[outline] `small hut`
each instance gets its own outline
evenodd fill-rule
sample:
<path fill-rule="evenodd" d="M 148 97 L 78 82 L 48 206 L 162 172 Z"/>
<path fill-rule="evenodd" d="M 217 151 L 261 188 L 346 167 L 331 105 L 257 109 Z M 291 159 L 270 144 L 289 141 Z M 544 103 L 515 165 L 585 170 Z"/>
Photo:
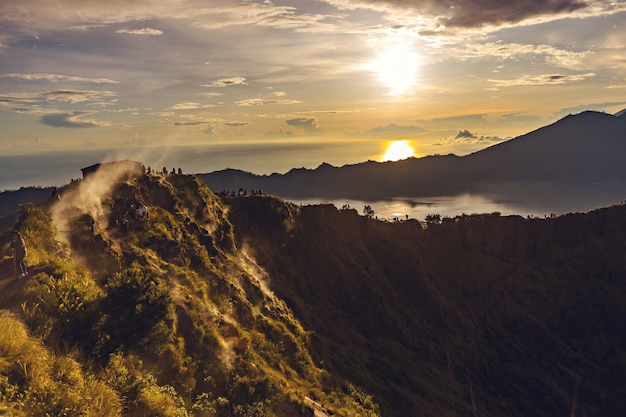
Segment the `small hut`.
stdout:
<path fill-rule="evenodd" d="M 113 171 L 124 171 L 130 174 L 143 174 L 143 164 L 140 162 L 129 160 L 120 160 L 122 161 L 117 161 L 98 163 L 87 167 L 81 168 L 82 174 L 84 179 L 100 170 Z"/>

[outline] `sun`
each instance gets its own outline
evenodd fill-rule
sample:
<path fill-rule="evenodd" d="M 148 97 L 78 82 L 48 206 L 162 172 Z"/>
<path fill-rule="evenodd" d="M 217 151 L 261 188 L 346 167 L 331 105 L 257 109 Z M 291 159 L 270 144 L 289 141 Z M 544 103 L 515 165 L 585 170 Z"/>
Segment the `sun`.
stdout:
<path fill-rule="evenodd" d="M 396 161 L 409 158 L 415 156 L 415 151 L 411 145 L 409 140 L 394 140 L 389 142 L 385 153 L 382 158 L 382 162 L 392 161 Z"/>
<path fill-rule="evenodd" d="M 372 63 L 372 70 L 377 73 L 379 78 L 389 89 L 389 94 L 393 96 L 399 95 L 404 93 L 415 85 L 416 81 L 419 62 L 419 56 L 413 51 L 410 43 L 404 42 L 398 42 L 381 48 L 378 54 L 378 58 Z"/>

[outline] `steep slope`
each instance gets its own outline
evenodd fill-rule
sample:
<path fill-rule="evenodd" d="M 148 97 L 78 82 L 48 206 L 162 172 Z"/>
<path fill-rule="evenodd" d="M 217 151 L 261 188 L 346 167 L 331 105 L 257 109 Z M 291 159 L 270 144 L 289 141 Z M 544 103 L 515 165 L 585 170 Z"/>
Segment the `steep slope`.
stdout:
<path fill-rule="evenodd" d="M 373 399 L 347 379 L 337 378 L 312 362 L 309 335 L 284 302 L 268 288 L 264 271 L 234 243 L 233 227 L 220 200 L 196 177 L 181 175 L 133 175 L 100 171 L 91 178 L 69 184 L 62 192 L 64 198 L 52 205 L 22 205 L 15 229 L 22 231 L 28 247 L 29 278 L 17 281 L 7 274 L 12 270 L 8 234 L 2 235 L 1 283 L 11 290 L 0 294 L 0 322 L 12 330 L 0 333 L 0 412 L 18 416 L 45 415 L 84 416 L 300 416 L 325 415 L 325 411 L 340 416 L 379 415 Z M 146 205 L 149 216 L 133 218 L 133 206 Z M 123 216 L 131 216 L 127 227 Z"/>
<path fill-rule="evenodd" d="M 626 408 L 621 388 L 626 382 L 626 302 L 626 236 L 626 206 L 617 206 L 583 214 L 541 220 L 493 215 L 464 216 L 422 229 L 416 221 L 385 223 L 359 216 L 352 210 L 338 210 L 331 206 L 303 207 L 289 228 L 280 222 L 280 213 L 290 209 L 287 203 L 280 209 L 260 198 L 227 199 L 238 244 L 252 247 L 258 262 L 270 272 L 272 289 L 285 300 L 310 331 L 315 362 L 353 380 L 375 394 L 384 416 L 428 415 L 433 416 L 621 416 Z"/>
<path fill-rule="evenodd" d="M 588 111 L 575 115 L 570 115 L 550 125 L 503 143 L 498 144 L 463 158 L 463 168 L 469 177 L 476 181 L 557 182 L 576 183 L 589 183 L 601 181 L 622 181 L 626 172 L 621 156 L 626 152 L 626 120 L 606 113 Z"/>

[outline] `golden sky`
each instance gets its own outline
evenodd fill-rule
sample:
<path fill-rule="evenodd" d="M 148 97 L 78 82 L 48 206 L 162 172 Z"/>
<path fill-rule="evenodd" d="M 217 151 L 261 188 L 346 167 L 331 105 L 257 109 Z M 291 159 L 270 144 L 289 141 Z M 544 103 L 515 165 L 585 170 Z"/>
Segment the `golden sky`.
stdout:
<path fill-rule="evenodd" d="M 301 146 L 305 149 L 337 147 L 331 162 L 338 164 L 370 159 L 382 160 L 388 140 L 402 140 L 414 149 L 416 156 L 453 153 L 463 155 L 539 128 L 571 113 L 592 110 L 614 113 L 626 107 L 626 1 L 576 0 L 285 0 L 281 1 L 179 0 L 6 0 L 0 4 L 0 156 L 61 150 L 118 149 L 157 146 Z M 228 165 L 238 167 L 235 155 Z"/>

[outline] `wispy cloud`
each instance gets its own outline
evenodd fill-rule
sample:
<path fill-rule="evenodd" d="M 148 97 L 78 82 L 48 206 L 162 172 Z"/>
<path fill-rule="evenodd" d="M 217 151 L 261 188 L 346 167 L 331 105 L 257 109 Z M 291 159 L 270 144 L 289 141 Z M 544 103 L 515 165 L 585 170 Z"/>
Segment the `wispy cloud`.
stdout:
<path fill-rule="evenodd" d="M 190 121 L 188 122 L 174 122 L 173 125 L 176 126 L 196 126 L 206 124 L 209 122 L 195 121 Z"/>
<path fill-rule="evenodd" d="M 122 29 L 116 30 L 116 33 L 120 34 L 143 35 L 154 36 L 158 36 L 163 35 L 164 32 L 160 30 L 156 29 L 148 28 L 143 28 L 141 29 Z"/>
<path fill-rule="evenodd" d="M 67 103 L 71 104 L 84 103 L 92 105 L 103 105 L 112 104 L 117 97 L 117 93 L 112 91 L 82 90 L 57 90 L 53 91 L 33 93 L 11 93 L 0 95 L 0 103 L 19 111 L 25 111 L 24 106 L 29 106 L 33 108 L 40 106 L 46 103 Z"/>
<path fill-rule="evenodd" d="M 200 85 L 203 87 L 215 87 L 219 88 L 224 87 L 236 85 L 247 85 L 245 77 L 231 77 L 229 78 L 222 78 L 214 81 L 208 84 Z"/>
<path fill-rule="evenodd" d="M 516 59 L 522 56 L 539 56 L 543 57 L 551 64 L 561 68 L 578 69 L 588 64 L 591 51 L 573 51 L 553 46 L 540 44 L 541 45 L 513 43 L 496 42 L 494 43 L 465 43 L 459 51 L 460 56 L 465 59 L 492 57 L 499 59 Z"/>
<path fill-rule="evenodd" d="M 298 30 L 310 29 L 321 24 L 321 22 L 328 17 L 322 14 L 298 13 L 296 7 L 286 6 L 277 6 L 268 1 L 261 3 L 254 3 L 250 2 L 218 7 L 205 8 L 198 11 L 202 18 L 194 19 L 193 26 L 208 29 L 216 29 L 234 26 L 248 26 L 252 25 L 257 26 Z"/>
<path fill-rule="evenodd" d="M 214 105 L 210 104 L 202 104 L 195 102 L 186 102 L 184 103 L 178 103 L 166 109 L 167 110 L 194 110 L 198 109 L 214 107 Z"/>
<path fill-rule="evenodd" d="M 533 76 L 529 75 L 525 75 L 514 79 L 489 79 L 488 81 L 493 84 L 496 88 L 500 88 L 522 86 L 529 86 L 550 85 L 563 84 L 571 82 L 581 81 L 596 75 L 593 73 L 587 73 L 585 74 L 568 75 L 560 74 L 546 74 Z"/>
<path fill-rule="evenodd" d="M 36 73 L 6 73 L 0 74 L 0 78 L 9 78 L 33 81 L 39 81 L 41 80 L 55 83 L 64 81 L 69 82 L 91 83 L 100 84 L 118 84 L 118 81 L 105 78 L 95 78 L 71 76 L 58 74 Z"/>
<path fill-rule="evenodd" d="M 256 98 L 249 99 L 241 100 L 234 103 L 239 106 L 259 106 L 275 104 L 288 105 L 301 103 L 301 101 L 295 100 L 280 100 L 276 99 Z"/>
<path fill-rule="evenodd" d="M 92 102 L 97 102 L 117 96 L 117 92 L 109 91 L 83 90 L 59 90 L 53 91 L 39 93 L 38 96 L 50 101 L 70 103 L 78 103 L 91 101 Z"/>

